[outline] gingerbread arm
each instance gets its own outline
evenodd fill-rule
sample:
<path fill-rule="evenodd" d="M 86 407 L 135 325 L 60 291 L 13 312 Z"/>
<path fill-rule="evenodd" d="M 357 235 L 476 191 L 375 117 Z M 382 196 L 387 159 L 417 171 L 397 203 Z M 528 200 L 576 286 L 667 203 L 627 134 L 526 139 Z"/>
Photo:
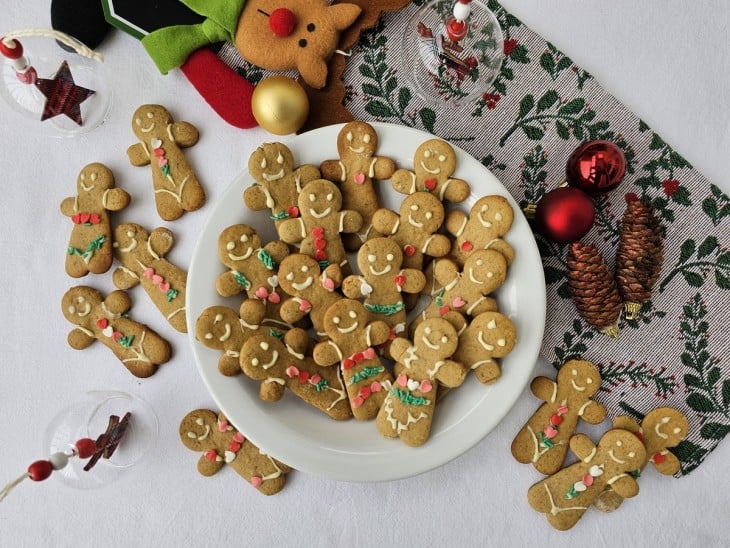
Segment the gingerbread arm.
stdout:
<path fill-rule="evenodd" d="M 292 324 L 296 323 L 307 315 L 308 310 L 302 310 L 302 306 L 300 305 L 301 299 L 293 298 L 284 300 L 280 308 L 280 313 L 281 319 L 287 323 Z"/>
<path fill-rule="evenodd" d="M 61 202 L 60 207 L 60 211 L 64 216 L 71 217 L 78 212 L 77 201 L 76 197 L 67 197 Z"/>
<path fill-rule="evenodd" d="M 442 258 L 435 261 L 434 264 L 434 276 L 438 283 L 445 287 L 452 283 L 459 278 L 459 270 L 456 264 L 449 259 Z"/>
<path fill-rule="evenodd" d="M 546 377 L 539 376 L 534 378 L 530 385 L 530 388 L 533 394 L 538 398 L 546 402 L 552 402 L 554 395 L 557 391 L 557 383 Z"/>
<path fill-rule="evenodd" d="M 396 337 L 392 342 L 390 348 L 390 354 L 393 359 L 397 362 L 399 362 L 404 353 L 412 346 L 411 341 L 403 337 Z"/>
<path fill-rule="evenodd" d="M 88 347 L 96 340 L 94 336 L 88 333 L 79 327 L 73 329 L 68 333 L 67 340 L 69 346 L 77 350 L 82 350 Z"/>
<path fill-rule="evenodd" d="M 197 128 L 188 122 L 181 121 L 173 123 L 169 126 L 171 135 L 177 145 L 183 148 L 189 147 L 194 145 L 198 142 L 199 134 Z"/>
<path fill-rule="evenodd" d="M 412 194 L 415 190 L 415 173 L 405 169 L 398 169 L 392 174 L 391 181 L 394 190 L 402 194 Z"/>
<path fill-rule="evenodd" d="M 589 400 L 579 411 L 579 416 L 591 424 L 599 424 L 605 419 L 607 412 L 604 406 L 598 403 L 593 400 Z"/>
<path fill-rule="evenodd" d="M 313 353 L 313 358 L 316 363 L 321 366 L 330 366 L 338 363 L 341 359 L 341 351 L 334 342 L 330 340 L 326 340 L 318 343 L 314 346 Z"/>
<path fill-rule="evenodd" d="M 267 195 L 263 188 L 260 184 L 252 184 L 243 192 L 243 201 L 248 208 L 254 211 L 261 211 L 267 209 Z"/>
<path fill-rule="evenodd" d="M 148 151 L 145 146 L 141 143 L 136 143 L 127 148 L 127 155 L 130 162 L 133 166 L 142 166 L 150 164 L 150 156 Z"/>
<path fill-rule="evenodd" d="M 217 461 L 216 459 L 210 460 L 203 454 L 198 461 L 197 468 L 200 474 L 206 477 L 212 476 L 218 472 L 224 465 L 224 461 Z"/>
<path fill-rule="evenodd" d="M 239 374 L 241 370 L 239 362 L 239 358 L 224 353 L 220 358 L 218 364 L 218 369 L 221 374 L 225 376 L 233 376 Z"/>
<path fill-rule="evenodd" d="M 350 233 L 357 232 L 362 227 L 363 221 L 362 215 L 358 212 L 353 210 L 342 210 L 340 213 L 340 227 L 343 229 L 339 232 Z"/>
<path fill-rule="evenodd" d="M 262 324 L 266 315 L 266 304 L 262 301 L 251 299 L 245 299 L 241 304 L 239 308 L 239 317 L 248 325 L 258 326 Z"/>
<path fill-rule="evenodd" d="M 266 244 L 263 249 L 274 261 L 278 265 L 285 257 L 289 255 L 290 251 L 289 246 L 284 242 L 279 240 L 275 240 Z"/>
<path fill-rule="evenodd" d="M 372 287 L 367 282 L 364 277 L 357 275 L 351 275 L 346 277 L 342 283 L 342 290 L 346 297 L 351 299 L 355 299 L 369 295 L 372 291 Z"/>
<path fill-rule="evenodd" d="M 488 297 L 484 297 L 477 305 L 472 308 L 469 314 L 470 316 L 475 317 L 484 312 L 489 312 L 498 310 L 498 307 L 494 298 Z"/>
<path fill-rule="evenodd" d="M 455 237 L 461 236 L 468 221 L 467 215 L 461 211 L 453 210 L 448 213 L 445 220 L 444 226 L 447 232 L 451 234 Z"/>
<path fill-rule="evenodd" d="M 241 280 L 240 275 L 237 271 L 230 270 L 223 273 L 216 278 L 216 289 L 219 295 L 223 297 L 230 297 L 236 295 L 247 289 L 238 281 Z"/>
<path fill-rule="evenodd" d="M 407 293 L 418 294 L 424 287 L 426 283 L 426 277 L 422 271 L 414 269 L 404 269 L 398 274 L 404 278 L 401 288 L 402 291 Z"/>
<path fill-rule="evenodd" d="M 649 456 L 651 462 L 656 470 L 663 475 L 673 475 L 678 472 L 681 466 L 681 462 L 679 460 L 674 454 L 667 450 Z"/>
<path fill-rule="evenodd" d="M 470 187 L 468 183 L 461 179 L 451 178 L 444 184 L 448 185 L 444 194 L 444 199 L 450 202 L 459 203 L 457 202 L 462 202 L 468 198 L 470 193 Z"/>
<path fill-rule="evenodd" d="M 316 166 L 309 164 L 304 164 L 295 170 L 295 173 L 299 176 L 301 187 L 305 186 L 308 182 L 322 178 L 321 177 L 320 170 Z"/>
<path fill-rule="evenodd" d="M 162 227 L 158 227 L 151 232 L 149 238 L 149 244 L 151 248 L 160 258 L 164 257 L 174 244 L 174 235 L 169 229 Z"/>
<path fill-rule="evenodd" d="M 390 337 L 391 328 L 388 324 L 381 320 L 370 322 L 369 327 L 370 330 L 369 337 L 370 346 L 376 346 L 387 342 Z"/>
<path fill-rule="evenodd" d="M 126 313 L 131 307 L 131 300 L 128 294 L 122 290 L 115 290 L 108 295 L 104 302 L 106 309 L 112 314 L 116 314 L 120 315 Z"/>
<path fill-rule="evenodd" d="M 639 491 L 639 485 L 635 478 L 628 475 L 619 475 L 616 480 L 611 482 L 612 477 L 609 480 L 612 488 L 618 495 L 624 498 L 631 498 L 637 495 Z"/>
<path fill-rule="evenodd" d="M 291 243 L 297 243 L 302 241 L 306 236 L 306 230 L 302 218 L 298 217 L 299 218 L 290 218 L 282 221 L 277 228 L 280 237 L 284 242 Z"/>
<path fill-rule="evenodd" d="M 462 384 L 466 376 L 467 371 L 461 363 L 451 360 L 446 360 L 445 362 L 438 370 L 435 377 L 440 383 L 448 387 L 456 387 Z"/>
<path fill-rule="evenodd" d="M 391 178 L 394 173 L 396 168 L 394 162 L 391 158 L 379 156 L 375 158 L 375 162 L 373 166 L 374 179 L 387 179 Z"/>
<path fill-rule="evenodd" d="M 374 229 L 382 234 L 391 235 L 395 234 L 398 230 L 400 223 L 400 218 L 398 214 L 386 208 L 382 208 L 375 211 L 372 218 L 372 224 Z"/>
<path fill-rule="evenodd" d="M 326 179 L 337 183 L 341 182 L 344 172 L 342 163 L 338 160 L 325 160 L 320 164 L 320 168 L 321 176 Z"/>
<path fill-rule="evenodd" d="M 129 193 L 122 189 L 118 188 L 107 189 L 104 195 L 103 202 L 104 208 L 110 211 L 119 211 L 127 207 L 131 199 Z"/>
<path fill-rule="evenodd" d="M 285 333 L 283 341 L 288 348 L 299 354 L 305 354 L 309 348 L 310 342 L 310 338 L 306 331 L 300 328 L 292 328 Z"/>
<path fill-rule="evenodd" d="M 112 276 L 112 281 L 115 287 L 124 290 L 133 287 L 139 283 L 140 279 L 136 273 L 125 267 L 116 267 Z"/>
<path fill-rule="evenodd" d="M 569 442 L 569 446 L 572 452 L 582 461 L 592 455 L 596 448 L 596 446 L 592 440 L 585 434 L 576 434 L 571 436 Z"/>
<path fill-rule="evenodd" d="M 329 264 L 324 270 L 322 274 L 322 279 L 331 279 L 334 283 L 334 287 L 340 287 L 343 281 L 342 276 L 342 272 L 341 267 L 337 264 Z"/>

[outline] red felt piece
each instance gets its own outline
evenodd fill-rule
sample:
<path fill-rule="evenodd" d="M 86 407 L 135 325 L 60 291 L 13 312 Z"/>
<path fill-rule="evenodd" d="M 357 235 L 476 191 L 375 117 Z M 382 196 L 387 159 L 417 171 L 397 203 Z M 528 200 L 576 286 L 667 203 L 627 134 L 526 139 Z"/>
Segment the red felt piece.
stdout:
<path fill-rule="evenodd" d="M 181 67 L 182 72 L 205 100 L 219 116 L 234 127 L 245 129 L 254 127 L 258 125 L 252 113 L 251 99 L 255 86 L 226 65 L 213 51 L 207 48 L 201 48 L 189 56 L 187 60 Z"/>

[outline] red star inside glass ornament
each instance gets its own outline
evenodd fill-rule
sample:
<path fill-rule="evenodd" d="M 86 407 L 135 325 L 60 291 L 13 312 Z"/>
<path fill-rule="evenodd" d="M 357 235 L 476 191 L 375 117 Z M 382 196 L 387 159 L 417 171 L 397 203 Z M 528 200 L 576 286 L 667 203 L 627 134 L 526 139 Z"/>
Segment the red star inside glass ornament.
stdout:
<path fill-rule="evenodd" d="M 615 144 L 609 141 L 601 140 L 593 140 L 585 143 L 577 148 L 568 159 L 566 166 L 566 177 L 569 185 L 580 189 L 592 195 L 604 193 L 616 187 L 623 179 L 626 169 L 626 161 L 623 151 Z"/>
<path fill-rule="evenodd" d="M 51 79 L 38 78 L 35 83 L 40 92 L 47 98 L 41 116 L 41 121 L 61 115 L 65 115 L 79 125 L 83 125 L 80 104 L 96 92 L 95 91 L 76 85 L 67 62 L 63 61 L 55 75 Z"/>

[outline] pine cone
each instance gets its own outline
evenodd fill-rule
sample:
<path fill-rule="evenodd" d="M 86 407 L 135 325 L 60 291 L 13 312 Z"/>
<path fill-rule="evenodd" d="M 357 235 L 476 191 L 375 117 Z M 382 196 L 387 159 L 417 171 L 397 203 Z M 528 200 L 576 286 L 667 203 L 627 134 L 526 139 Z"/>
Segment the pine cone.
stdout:
<path fill-rule="evenodd" d="M 568 271 L 568 281 L 572 298 L 580 315 L 591 325 L 608 335 L 614 338 L 618 337 L 618 327 L 617 323 L 623 307 L 622 301 L 610 272 L 603 258 L 595 246 L 574 242 L 570 247 L 567 259 Z"/>
<path fill-rule="evenodd" d="M 622 221 L 620 241 L 616 257 L 616 281 L 619 293 L 623 299 L 627 319 L 633 319 L 643 303 L 650 299 L 653 287 L 659 276 L 663 259 L 663 243 L 662 228 L 650 204 L 638 200 L 628 203 Z"/>

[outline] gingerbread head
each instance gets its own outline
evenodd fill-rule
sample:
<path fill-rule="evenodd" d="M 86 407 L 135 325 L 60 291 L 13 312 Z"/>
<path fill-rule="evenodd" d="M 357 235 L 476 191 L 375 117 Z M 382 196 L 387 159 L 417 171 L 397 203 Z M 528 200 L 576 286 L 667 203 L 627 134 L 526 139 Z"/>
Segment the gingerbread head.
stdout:
<path fill-rule="evenodd" d="M 470 194 L 470 188 L 467 182 L 452 177 L 456 169 L 457 161 L 455 150 L 445 141 L 438 139 L 430 139 L 421 144 L 415 151 L 413 159 L 413 171 L 402 169 L 397 170 L 392 177 L 392 184 L 394 189 L 403 194 L 411 194 L 421 191 L 431 192 L 442 201 L 457 202 L 463 202 Z"/>
<path fill-rule="evenodd" d="M 477 379 L 484 384 L 489 384 L 496 381 L 501 375 L 501 368 L 496 359 L 506 357 L 516 345 L 517 335 L 513 322 L 506 316 L 498 312 L 487 311 L 480 314 L 473 318 L 464 331 L 459 334 L 459 347 L 454 355 L 454 359 L 462 363 L 467 370 L 474 370 Z"/>
<path fill-rule="evenodd" d="M 187 414 L 180 423 L 179 432 L 182 443 L 189 449 L 202 453 L 197 466 L 199 472 L 206 477 L 214 475 L 225 465 L 229 466 L 248 482 L 265 495 L 272 495 L 283 489 L 286 481 L 286 475 L 292 469 L 264 453 L 231 425 L 222 413 L 218 415 L 209 410 L 199 409 Z"/>

